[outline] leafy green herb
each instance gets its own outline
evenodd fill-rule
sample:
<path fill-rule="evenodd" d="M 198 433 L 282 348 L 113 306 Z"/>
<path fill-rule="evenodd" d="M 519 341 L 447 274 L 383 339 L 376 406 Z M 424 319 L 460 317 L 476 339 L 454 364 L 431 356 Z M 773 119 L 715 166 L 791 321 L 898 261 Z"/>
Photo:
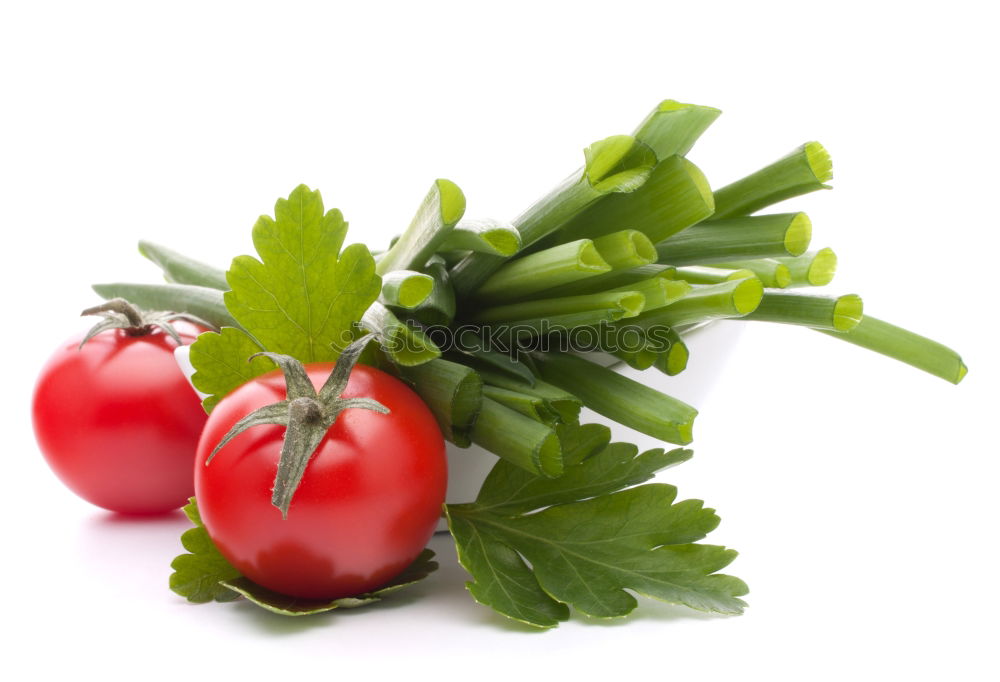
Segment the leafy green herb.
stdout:
<path fill-rule="evenodd" d="M 275 206 L 275 218 L 261 215 L 253 229 L 253 242 L 261 261 L 247 255 L 235 258 L 226 276 L 232 289 L 225 294 L 226 307 L 241 325 L 250 331 L 268 351 L 291 355 L 302 362 L 333 361 L 354 338 L 354 325 L 379 295 L 381 280 L 375 273 L 375 262 L 365 245 L 352 245 L 340 252 L 348 227 L 337 208 L 326 212 L 319 192 L 300 185 L 285 199 L 279 199 Z"/>
<path fill-rule="evenodd" d="M 194 526 L 183 533 L 181 540 L 183 547 L 189 552 L 177 556 L 170 565 L 174 570 L 169 579 L 170 589 L 194 603 L 204 603 L 212 601 L 226 602 L 238 599 L 239 595 L 221 584 L 222 581 L 231 580 L 241 577 L 239 572 L 222 556 L 209 536 L 201 520 L 195 497 L 182 509 Z"/>
<path fill-rule="evenodd" d="M 223 327 L 219 333 L 203 334 L 190 348 L 190 360 L 196 370 L 191 380 L 197 390 L 208 395 L 203 401 L 203 406 L 208 413 L 228 393 L 250 380 L 275 368 L 275 363 L 262 355 L 247 362 L 248 358 L 262 351 L 261 347 L 243 331 L 230 327 Z"/>
<path fill-rule="evenodd" d="M 287 199 L 279 199 L 275 206 L 275 219 L 262 215 L 253 228 L 253 240 L 261 261 L 249 256 L 238 256 L 226 275 L 232 289 L 223 294 L 226 308 L 250 336 L 230 327 L 219 334 L 204 334 L 191 346 L 191 361 L 196 370 L 193 380 L 198 390 L 211 395 L 203 402 L 208 411 L 228 392 L 275 366 L 263 357 L 248 363 L 248 358 L 262 349 L 295 357 L 305 363 L 336 360 L 341 350 L 351 342 L 355 333 L 354 325 L 379 295 L 381 283 L 368 247 L 353 244 L 340 252 L 348 228 L 339 210 L 325 212 L 320 194 L 300 184 Z"/>
<path fill-rule="evenodd" d="M 716 573 L 734 560 L 736 552 L 718 546 L 694 544 L 718 525 L 718 516 L 694 499 L 676 503 L 676 488 L 661 483 L 622 489 L 648 480 L 656 471 L 690 458 L 690 450 L 651 450 L 640 454 L 634 445 L 617 443 L 571 467 L 558 479 L 541 479 L 502 460 L 492 469 L 475 503 L 447 506 L 449 526 L 456 541 L 459 560 L 474 579 L 466 585 L 476 600 L 508 617 L 538 627 L 552 627 L 568 617 L 567 604 L 587 615 L 607 618 L 627 615 L 638 604 L 625 588 L 653 598 L 706 611 L 731 614 L 740 613 L 746 605 L 740 598 L 748 589 L 738 578 Z"/>
<path fill-rule="evenodd" d="M 258 606 L 277 614 L 288 616 L 303 616 L 326 612 L 340 608 L 355 608 L 365 606 L 378 601 L 389 594 L 421 580 L 438 568 L 438 563 L 433 560 L 434 552 L 426 548 L 411 565 L 386 585 L 374 591 L 354 596 L 327 600 L 308 599 L 293 597 L 272 591 L 242 577 L 223 581 L 221 585 L 234 593 L 237 597 L 242 596 Z"/>

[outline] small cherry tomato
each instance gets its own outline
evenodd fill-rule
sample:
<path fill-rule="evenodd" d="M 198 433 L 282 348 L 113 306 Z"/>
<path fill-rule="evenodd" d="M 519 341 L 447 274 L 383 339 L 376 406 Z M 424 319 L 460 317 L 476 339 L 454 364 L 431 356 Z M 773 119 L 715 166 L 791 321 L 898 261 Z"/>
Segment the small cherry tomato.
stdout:
<path fill-rule="evenodd" d="M 175 361 L 173 353 L 179 342 L 159 328 L 147 328 L 142 333 L 111 327 L 81 344 L 82 335 L 63 343 L 50 358 L 38 378 L 33 397 L 33 423 L 38 444 L 50 467 L 69 488 L 86 500 L 105 509 L 130 514 L 163 513 L 183 506 L 193 493 L 193 461 L 198 440 L 207 418 L 198 398 Z M 203 329 L 183 321 L 172 323 L 182 343 L 190 344 Z"/>
<path fill-rule="evenodd" d="M 388 414 L 353 406 L 340 412 L 308 460 L 285 517 L 271 501 L 286 427 L 270 424 L 252 426 L 225 444 L 205 466 L 214 449 L 239 420 L 264 406 L 286 400 L 286 382 L 277 370 L 247 383 L 223 399 L 212 411 L 198 447 L 195 470 L 196 496 L 202 521 L 221 553 L 247 578 L 279 593 L 302 598 L 334 598 L 355 595 L 378 588 L 406 568 L 424 548 L 440 517 L 448 479 L 443 437 L 430 410 L 412 390 L 396 378 L 370 366 L 358 365 L 352 369 L 340 399 L 369 398 L 388 408 Z M 318 391 L 332 371 L 332 364 L 316 363 L 305 366 L 310 381 Z"/>

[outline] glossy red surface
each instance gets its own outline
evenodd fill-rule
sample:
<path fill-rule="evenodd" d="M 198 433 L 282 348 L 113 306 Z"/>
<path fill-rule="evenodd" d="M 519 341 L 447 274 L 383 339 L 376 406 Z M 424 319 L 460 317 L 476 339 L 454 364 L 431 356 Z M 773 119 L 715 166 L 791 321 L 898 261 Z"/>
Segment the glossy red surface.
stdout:
<path fill-rule="evenodd" d="M 64 343 L 49 359 L 36 382 L 32 411 L 35 434 L 41 450 L 54 472 L 76 494 L 99 507 L 130 514 L 162 513 L 183 506 L 194 491 L 192 468 L 198 439 L 207 418 L 198 399 L 173 358 L 176 342 L 158 330 L 143 336 L 130 336 L 119 329 L 98 334 L 78 351 L 79 336 Z M 192 343 L 199 329 L 181 322 L 175 324 L 185 343 Z"/>
<path fill-rule="evenodd" d="M 211 413 L 198 449 L 196 469 L 196 493 L 203 522 L 221 552 L 243 574 L 259 584 L 287 595 L 311 598 L 331 598 L 353 595 L 378 588 L 408 566 L 425 546 L 435 528 L 445 496 L 447 472 L 443 438 L 430 411 L 413 391 L 390 375 L 361 364 L 354 369 L 342 397 L 372 397 L 390 409 L 388 416 L 356 407 L 340 414 L 309 462 L 286 518 L 270 503 L 285 427 L 268 425 L 253 427 L 231 440 L 206 467 L 205 462 L 214 447 L 240 418 L 261 406 L 285 399 L 284 378 L 276 371 L 244 385 L 225 398 Z M 308 366 L 309 377 L 318 390 L 333 368 L 328 363 Z"/>

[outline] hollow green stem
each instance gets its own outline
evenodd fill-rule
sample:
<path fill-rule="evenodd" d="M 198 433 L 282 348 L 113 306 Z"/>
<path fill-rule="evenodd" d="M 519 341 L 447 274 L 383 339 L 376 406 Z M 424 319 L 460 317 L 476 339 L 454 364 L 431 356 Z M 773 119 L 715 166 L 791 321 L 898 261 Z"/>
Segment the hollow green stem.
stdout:
<path fill-rule="evenodd" d="M 650 148 L 630 136 L 619 135 L 600 140 L 585 150 L 585 167 L 573 174 L 551 192 L 530 207 L 512 222 L 521 236 L 522 250 L 559 228 L 575 215 L 604 195 L 633 192 L 646 181 L 657 159 Z M 472 253 L 453 267 L 451 273 L 456 292 L 462 296 L 471 294 L 504 264 L 504 258 L 490 254 Z"/>
<path fill-rule="evenodd" d="M 620 293 L 630 291 L 641 293 L 645 299 L 645 304 L 640 313 L 669 305 L 687 295 L 691 288 L 690 284 L 683 280 L 675 280 L 662 277 L 654 277 L 605 292 L 609 294 Z"/>
<path fill-rule="evenodd" d="M 505 257 L 509 257 L 520 251 L 521 241 L 521 235 L 511 223 L 492 219 L 462 219 L 444 239 L 439 250 L 443 251 L 456 250 L 488 254 Z"/>
<path fill-rule="evenodd" d="M 693 407 L 615 372 L 573 355 L 555 352 L 531 354 L 543 379 L 577 396 L 589 408 L 617 422 L 651 436 L 671 443 L 686 444 L 691 442 L 693 421 L 698 412 Z"/>
<path fill-rule="evenodd" d="M 645 313 L 621 323 L 623 327 L 629 325 L 646 330 L 669 328 L 717 319 L 743 317 L 757 308 L 763 296 L 763 286 L 757 278 L 751 278 L 724 282 L 712 285 L 694 286 L 690 293 L 671 305 Z"/>
<path fill-rule="evenodd" d="M 736 218 L 709 222 L 697 225 L 657 244 L 659 262 L 677 266 L 693 264 L 706 264 L 768 257 L 801 255 L 808 247 L 811 237 L 811 222 L 805 213 L 788 213 Z"/>
<path fill-rule="evenodd" d="M 511 409 L 540 423 L 552 426 L 558 422 L 558 415 L 550 409 L 543 398 L 536 396 L 496 386 L 485 385 L 483 389 L 483 395 L 487 398 L 495 401 Z"/>
<path fill-rule="evenodd" d="M 438 256 L 433 256 L 424 270 L 433 280 L 432 290 L 427 298 L 409 313 L 409 315 L 427 325 L 447 325 L 451 323 L 456 313 L 456 305 L 455 296 L 445 264 Z"/>
<path fill-rule="evenodd" d="M 829 154 L 819 142 L 808 142 L 777 161 L 715 192 L 715 213 L 713 220 L 737 217 L 749 215 L 780 201 L 821 189 L 831 189 L 825 183 L 832 179 L 832 165 Z"/>
<path fill-rule="evenodd" d="M 472 441 L 500 457 L 534 474 L 546 477 L 557 477 L 563 472 L 562 451 L 556 431 L 489 398 L 484 398 L 471 432 Z"/>
<path fill-rule="evenodd" d="M 791 275 L 789 267 L 776 259 L 764 258 L 763 259 L 739 260 L 716 264 L 720 268 L 733 268 L 740 272 L 750 272 L 761 280 L 764 286 L 770 288 L 787 288 L 791 282 Z"/>
<path fill-rule="evenodd" d="M 873 317 L 866 314 L 859 324 L 850 331 L 844 332 L 818 329 L 818 331 L 887 356 L 922 370 L 957 385 L 964 377 L 968 370 L 961 358 L 954 350 L 937 342 Z"/>
<path fill-rule="evenodd" d="M 642 311 L 647 300 L 642 292 L 635 290 L 615 292 L 607 292 L 570 297 L 564 297 L 520 302 L 483 309 L 473 315 L 470 319 L 476 322 L 495 322 L 550 317 L 596 310 L 615 310 L 620 312 L 620 317 L 633 317 Z"/>
<path fill-rule="evenodd" d="M 776 290 L 771 289 L 765 291 L 759 306 L 742 319 L 792 324 L 827 330 L 848 331 L 856 327 L 863 318 L 863 303 L 859 296 L 852 294 L 836 297 Z"/>
<path fill-rule="evenodd" d="M 652 242 L 643 234 L 635 230 L 621 230 L 594 239 L 593 243 L 603 260 L 616 270 L 633 268 L 654 263 L 657 258 L 657 252 Z"/>
<path fill-rule="evenodd" d="M 631 367 L 638 370 L 644 370 L 653 366 L 658 358 L 659 354 L 649 349 L 641 349 L 637 351 L 616 351 L 611 354 L 621 360 Z"/>
<path fill-rule="evenodd" d="M 775 259 L 786 266 L 789 270 L 790 280 L 789 287 L 817 286 L 825 286 L 833 280 L 837 264 L 837 257 L 831 248 L 825 248 L 808 252 L 796 257 L 783 257 Z"/>
<path fill-rule="evenodd" d="M 634 284 L 653 278 L 676 279 L 674 266 L 651 264 L 623 270 L 613 270 L 603 274 L 599 274 L 546 290 L 546 297 L 572 296 L 626 288 Z"/>
<path fill-rule="evenodd" d="M 686 155 L 697 140 L 722 112 L 718 109 L 706 106 L 683 103 L 668 99 L 661 102 L 640 124 L 632 135 L 652 148 L 659 160 L 675 155 Z"/>
<path fill-rule="evenodd" d="M 576 216 L 546 241 L 546 246 L 577 238 L 595 238 L 626 227 L 640 231 L 656 243 L 711 216 L 714 211 L 714 201 L 711 189 L 705 176 L 694 164 L 679 156 L 664 159 L 658 163 L 643 186 L 631 193 L 607 196 Z"/>
<path fill-rule="evenodd" d="M 459 446 L 466 447 L 471 443 L 469 433 L 482 404 L 483 383 L 476 371 L 464 365 L 438 358 L 417 366 L 399 368 L 399 373 L 421 398 L 435 416 L 445 438 Z"/>
<path fill-rule="evenodd" d="M 674 376 L 686 369 L 689 357 L 689 350 L 682 338 L 675 329 L 671 328 L 666 330 L 666 336 L 670 343 L 668 350 L 661 352 L 658 356 L 654 364 L 657 369 L 669 376 Z"/>
<path fill-rule="evenodd" d="M 502 388 L 539 397 L 545 401 L 547 406 L 559 416 L 561 422 L 567 424 L 578 424 L 582 403 L 576 396 L 553 385 L 535 378 L 533 386 L 506 373 L 486 369 L 480 371 L 483 380 L 491 385 Z"/>
<path fill-rule="evenodd" d="M 485 281 L 476 293 L 476 299 L 489 302 L 513 301 L 541 293 L 551 288 L 606 272 L 612 269 L 602 258 L 591 240 L 579 240 L 557 246 L 508 262 Z"/>
<path fill-rule="evenodd" d="M 430 257 L 442 244 L 463 215 L 466 207 L 466 201 L 461 189 L 451 181 L 444 179 L 437 179 L 421 204 L 409 227 L 400 237 L 379 259 L 376 266 L 376 272 L 381 275 L 396 270 L 420 269 L 425 265 Z"/>
<path fill-rule="evenodd" d="M 361 318 L 361 326 L 374 334 L 380 343 L 383 351 L 387 353 L 394 363 L 403 367 L 414 367 L 441 356 L 441 350 L 416 326 L 402 322 L 385 306 L 377 302 L 369 307 Z"/>
<path fill-rule="evenodd" d="M 434 279 L 429 275 L 409 270 L 398 270 L 389 272 L 382 276 L 381 302 L 391 308 L 413 309 L 428 299 L 434 287 Z"/>
<path fill-rule="evenodd" d="M 209 265 L 197 261 L 165 247 L 146 241 L 139 241 L 139 253 L 161 268 L 167 281 L 173 283 L 200 286 L 217 289 L 225 291 L 230 289 L 224 271 Z"/>
<path fill-rule="evenodd" d="M 743 268 L 736 268 L 732 266 L 720 264 L 716 267 L 704 266 L 686 266 L 677 268 L 676 273 L 677 277 L 692 284 L 715 284 L 727 281 L 743 279 L 756 276 L 753 271 Z"/>

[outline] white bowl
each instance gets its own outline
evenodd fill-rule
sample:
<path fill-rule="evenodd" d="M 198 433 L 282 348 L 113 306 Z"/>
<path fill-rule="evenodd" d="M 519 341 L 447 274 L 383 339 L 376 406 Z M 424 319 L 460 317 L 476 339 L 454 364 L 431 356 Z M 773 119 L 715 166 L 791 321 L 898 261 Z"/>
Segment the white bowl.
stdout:
<path fill-rule="evenodd" d="M 687 331 L 683 336 L 690 353 L 687 369 L 680 374 L 672 377 L 653 369 L 640 372 L 622 364 L 615 367 L 616 371 L 697 407 L 701 404 L 724 371 L 725 363 L 732 351 L 745 323 L 736 321 L 727 321 L 707 324 Z M 466 449 L 447 443 L 448 479 L 446 503 L 460 503 L 474 501 L 483 481 L 497 460 L 497 456 L 474 444 Z M 189 359 L 189 346 L 179 346 L 174 352 L 176 360 L 189 381 L 194 371 Z M 612 422 L 592 413 L 585 413 L 586 421 L 606 424 L 615 428 Z M 448 529 L 443 519 L 438 526 L 439 531 Z M 194 389 L 202 397 L 206 396 Z"/>
<path fill-rule="evenodd" d="M 745 323 L 736 321 L 706 323 L 683 334 L 690 353 L 687 369 L 676 376 L 668 376 L 655 369 L 639 371 L 622 364 L 615 365 L 615 371 L 686 402 L 697 408 L 707 396 L 724 371 L 725 364 L 743 330 Z M 475 445 L 463 449 L 447 442 L 447 450 L 449 479 L 446 500 L 450 504 L 474 501 L 485 478 L 498 459 L 496 455 Z M 605 424 L 616 430 L 614 422 L 586 410 L 583 416 L 585 421 Z M 438 527 L 439 531 L 448 529 L 443 520 Z"/>

